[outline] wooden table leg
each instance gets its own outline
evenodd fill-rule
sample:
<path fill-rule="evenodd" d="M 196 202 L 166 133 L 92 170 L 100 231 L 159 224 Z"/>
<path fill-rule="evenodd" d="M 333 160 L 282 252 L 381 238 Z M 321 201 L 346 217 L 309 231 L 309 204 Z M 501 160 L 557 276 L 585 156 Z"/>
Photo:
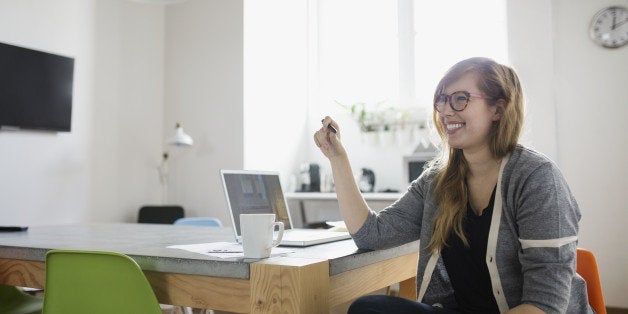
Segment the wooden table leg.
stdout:
<path fill-rule="evenodd" d="M 399 285 L 400 288 L 399 295 L 401 297 L 413 300 L 416 300 L 417 296 L 416 285 L 416 277 L 411 277 L 413 278 L 410 278 L 400 282 Z"/>
<path fill-rule="evenodd" d="M 250 273 L 251 295 L 251 313 L 311 313 L 316 314 L 329 312 L 329 266 L 328 261 L 311 259 L 295 258 L 270 258 L 251 264 Z"/>
<path fill-rule="evenodd" d="M 250 299 L 249 294 L 250 290 L 249 281 L 245 279 L 222 278 L 197 275 L 177 274 L 149 271 L 144 272 L 153 289 L 157 298 L 161 303 L 192 307 L 197 308 L 219 310 L 238 313 L 247 313 L 249 310 Z"/>

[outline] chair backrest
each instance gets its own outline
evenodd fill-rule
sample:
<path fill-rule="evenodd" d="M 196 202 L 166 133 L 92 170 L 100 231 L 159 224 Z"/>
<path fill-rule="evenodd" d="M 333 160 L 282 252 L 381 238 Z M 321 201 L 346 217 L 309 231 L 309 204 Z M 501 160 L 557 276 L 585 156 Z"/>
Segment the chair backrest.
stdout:
<path fill-rule="evenodd" d="M 44 314 L 66 314 L 91 313 L 96 314 L 115 313 L 134 314 L 138 313 L 155 314 L 162 314 L 161 309 L 153 291 L 144 274 L 135 261 L 126 255 L 112 252 L 64 250 L 52 250 L 47 253 L 45 266 L 46 270 L 46 279 L 44 293 Z"/>
<path fill-rule="evenodd" d="M 577 252 L 577 273 L 586 280 L 588 299 L 589 303 L 595 312 L 599 314 L 607 314 L 606 310 L 602 290 L 596 259 L 592 252 L 578 247 Z"/>
<path fill-rule="evenodd" d="M 184 210 L 181 206 L 173 205 L 167 206 L 144 206 L 140 208 L 138 216 L 138 223 L 145 223 L 168 224 L 172 224 L 178 219 L 184 217 Z"/>
<path fill-rule="evenodd" d="M 188 217 L 186 218 L 181 218 L 177 219 L 174 223 L 174 225 L 199 226 L 218 227 L 222 227 L 222 224 L 220 220 L 216 218 L 210 217 Z"/>
<path fill-rule="evenodd" d="M 43 303 L 43 299 L 28 294 L 24 292 L 19 288 L 14 286 L 0 285 L 0 313 L 9 314 L 14 314 L 41 313 Z"/>

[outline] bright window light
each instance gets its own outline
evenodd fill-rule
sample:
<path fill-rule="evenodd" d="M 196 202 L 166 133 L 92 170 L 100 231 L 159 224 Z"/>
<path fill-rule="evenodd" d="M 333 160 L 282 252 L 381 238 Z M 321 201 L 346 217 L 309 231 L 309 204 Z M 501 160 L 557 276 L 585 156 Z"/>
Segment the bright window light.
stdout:
<path fill-rule="evenodd" d="M 443 75 L 445 71 L 455 63 L 466 58 L 479 56 L 488 57 L 500 62 L 507 63 L 507 37 L 505 0 L 485 0 L 477 1 L 455 0 L 444 0 L 442 1 L 414 1 L 414 28 L 416 32 L 414 53 L 415 75 L 415 89 L 419 104 L 430 103 L 437 83 Z"/>
<path fill-rule="evenodd" d="M 486 56 L 501 62 L 507 62 L 506 8 L 504 0 L 481 0 L 477 1 L 455 0 L 424 1 L 402 0 L 394 1 L 386 0 L 319 0 L 316 7 L 317 41 L 314 46 L 317 61 L 314 78 L 317 82 L 316 95 L 316 106 L 331 109 L 336 102 L 346 103 L 386 101 L 388 105 L 430 107 L 435 85 L 449 67 L 458 61 L 472 56 Z M 414 50 L 410 54 L 399 49 Z"/>

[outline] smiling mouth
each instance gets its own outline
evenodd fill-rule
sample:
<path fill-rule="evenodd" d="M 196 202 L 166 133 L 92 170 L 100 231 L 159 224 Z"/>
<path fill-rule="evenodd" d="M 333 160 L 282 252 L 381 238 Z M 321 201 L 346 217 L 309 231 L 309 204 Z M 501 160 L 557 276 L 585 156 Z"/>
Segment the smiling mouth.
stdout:
<path fill-rule="evenodd" d="M 455 123 L 451 124 L 446 124 L 446 129 L 449 131 L 453 131 L 463 127 L 466 124 L 462 123 Z"/>

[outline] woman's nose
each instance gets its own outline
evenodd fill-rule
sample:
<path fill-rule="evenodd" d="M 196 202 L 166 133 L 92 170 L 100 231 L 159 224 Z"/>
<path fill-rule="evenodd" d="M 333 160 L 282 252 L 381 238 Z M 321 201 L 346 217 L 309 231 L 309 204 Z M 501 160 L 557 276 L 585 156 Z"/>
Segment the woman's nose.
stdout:
<path fill-rule="evenodd" d="M 451 116 L 456 113 L 455 112 L 451 107 L 451 105 L 448 101 L 442 108 L 439 114 L 443 116 Z"/>

